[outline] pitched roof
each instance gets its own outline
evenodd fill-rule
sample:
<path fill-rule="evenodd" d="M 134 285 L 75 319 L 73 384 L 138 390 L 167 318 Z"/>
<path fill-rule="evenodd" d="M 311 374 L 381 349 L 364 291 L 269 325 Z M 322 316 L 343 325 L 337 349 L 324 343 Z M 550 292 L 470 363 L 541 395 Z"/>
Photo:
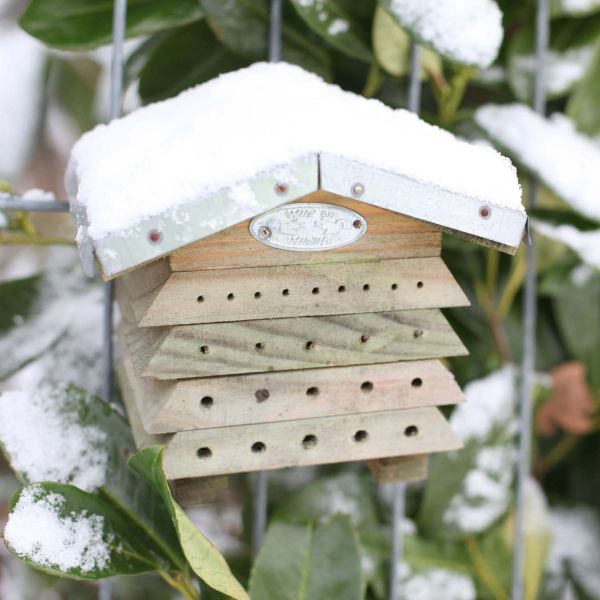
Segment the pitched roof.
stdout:
<path fill-rule="evenodd" d="M 174 98 L 144 108 L 85 134 L 75 145 L 65 182 L 79 227 L 78 240 L 88 258 L 94 252 L 109 277 L 321 188 L 351 198 L 354 184 L 360 181 L 364 190 L 361 200 L 513 249 L 521 239 L 526 217 L 522 207 L 516 171 L 509 160 L 490 148 L 472 145 L 437 127 L 431 126 L 407 111 L 391 109 L 380 102 L 349 93 L 293 65 L 259 63 L 191 89 Z M 152 241 L 148 232 L 160 231 L 160 239 Z M 278 192 L 277 183 L 287 184 L 286 193 Z M 479 210 L 487 206 L 484 219 Z"/>

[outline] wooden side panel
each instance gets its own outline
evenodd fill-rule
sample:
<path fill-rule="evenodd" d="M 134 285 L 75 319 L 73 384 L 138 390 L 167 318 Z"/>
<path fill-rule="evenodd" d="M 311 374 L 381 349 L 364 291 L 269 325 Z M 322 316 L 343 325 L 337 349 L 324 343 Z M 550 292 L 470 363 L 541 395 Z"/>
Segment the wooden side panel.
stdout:
<path fill-rule="evenodd" d="M 462 355 L 467 353 L 461 342 L 439 310 L 427 309 L 376 313 L 247 321 L 198 325 L 182 325 L 169 328 L 142 328 L 130 332 L 126 338 L 136 374 L 161 379 L 170 379 L 315 368 L 322 367 L 380 363 Z"/>
<path fill-rule="evenodd" d="M 173 490 L 176 501 L 183 507 L 190 507 L 208 503 L 212 503 L 220 501 L 227 495 L 229 487 L 229 478 L 226 476 L 215 476 L 209 477 L 183 479 L 178 479 L 172 483 Z"/>
<path fill-rule="evenodd" d="M 356 211 L 368 221 L 368 230 L 360 240 L 350 245 L 333 250 L 310 252 L 295 252 L 271 248 L 253 239 L 248 230 L 249 221 L 245 221 L 228 229 L 177 250 L 170 255 L 169 261 L 172 271 L 182 271 L 296 264 L 313 264 L 334 262 L 371 261 L 393 258 L 440 256 L 441 229 L 434 225 L 397 214 L 387 210 L 322 191 L 318 191 L 298 200 L 298 202 L 321 202 L 340 205 Z"/>
<path fill-rule="evenodd" d="M 421 454 L 459 449 L 462 445 L 436 407 L 423 408 L 356 415 L 250 425 L 176 433 L 165 450 L 163 467 L 169 479 L 175 479 L 288 467 L 371 459 L 379 457 Z"/>
<path fill-rule="evenodd" d="M 256 374 L 162 382 L 147 378 L 136 378 L 128 358 L 123 358 L 122 375 L 128 379 L 125 389 L 135 397 L 127 403 L 135 402 L 141 414 L 145 429 L 150 433 L 164 433 L 189 430 L 372 412 L 461 403 L 463 395 L 453 376 L 439 361 L 431 360 Z"/>
<path fill-rule="evenodd" d="M 440 257 L 431 258 L 388 260 L 371 263 L 354 263 L 281 266 L 182 272 L 174 273 L 157 289 L 155 282 L 161 278 L 160 271 L 153 265 L 124 277 L 128 294 L 134 314 L 140 326 L 149 326 L 236 321 L 241 320 L 343 314 L 457 306 L 467 306 L 469 302 Z M 149 291 L 143 294 L 143 286 L 135 283 L 139 278 Z"/>
<path fill-rule="evenodd" d="M 373 479 L 379 484 L 420 481 L 427 478 L 428 472 L 428 463 L 429 457 L 425 454 L 421 455 L 382 458 L 367 461 Z"/>

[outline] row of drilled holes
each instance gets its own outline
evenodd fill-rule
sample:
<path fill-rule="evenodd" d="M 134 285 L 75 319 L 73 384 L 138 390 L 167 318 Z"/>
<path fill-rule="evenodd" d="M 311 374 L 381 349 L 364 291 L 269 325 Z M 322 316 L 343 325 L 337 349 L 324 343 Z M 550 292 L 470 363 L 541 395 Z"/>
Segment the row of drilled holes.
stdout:
<path fill-rule="evenodd" d="M 270 396 L 270 392 L 266 389 L 259 389 L 254 394 L 258 403 L 261 403 L 267 400 Z M 211 408 L 215 402 L 212 396 L 205 396 L 201 399 L 200 403 L 203 408 Z M 360 388 L 363 392 L 368 393 L 374 389 L 374 384 L 370 381 L 364 381 L 360 386 Z M 310 397 L 315 397 L 319 395 L 320 389 L 314 385 L 306 389 L 306 395 Z M 417 377 L 411 381 L 411 386 L 417 388 L 421 387 L 423 383 L 422 379 Z"/>
<path fill-rule="evenodd" d="M 313 351 L 316 347 L 316 342 L 310 340 L 305 343 L 304 349 L 308 351 Z M 200 353 L 205 355 L 210 353 L 210 345 L 200 345 Z M 262 352 L 265 348 L 265 343 L 261 342 L 257 342 L 255 345 L 255 351 Z M 413 332 L 413 337 L 417 338 L 421 337 L 424 333 L 422 329 L 415 329 Z M 366 334 L 362 334 L 360 338 L 361 343 L 365 343 L 370 340 L 370 336 Z"/>
<path fill-rule="evenodd" d="M 318 439 L 316 435 L 312 434 L 307 434 L 303 439 L 301 443 L 302 447 L 307 450 L 315 447 L 318 443 Z M 369 437 L 369 433 L 365 430 L 359 430 L 351 437 L 355 443 L 363 443 L 367 441 Z M 267 448 L 266 444 L 260 440 L 251 444 L 251 452 L 258 454 L 265 452 Z M 208 447 L 200 447 L 196 453 L 199 458 L 205 459 L 212 457 L 212 450 Z M 411 425 L 405 428 L 404 433 L 405 437 L 415 437 L 419 432 L 417 425 Z"/>
<path fill-rule="evenodd" d="M 347 289 L 345 285 L 341 285 L 336 289 L 340 293 L 344 293 Z M 310 291 L 314 295 L 318 295 L 321 291 L 319 287 L 315 287 Z M 291 291 L 287 288 L 284 288 L 281 293 L 284 296 L 289 296 Z M 232 301 L 235 299 L 234 293 L 227 293 L 227 300 Z M 254 293 L 254 299 L 260 299 L 262 296 L 262 292 L 258 291 Z M 201 303 L 205 301 L 205 297 L 202 295 L 197 296 L 197 302 Z M 365 283 L 362 287 L 363 291 L 370 291 L 370 285 Z M 391 290 L 398 290 L 398 283 L 393 283 L 390 287 Z M 418 281 L 416 285 L 417 288 L 425 287 L 423 281 Z"/>

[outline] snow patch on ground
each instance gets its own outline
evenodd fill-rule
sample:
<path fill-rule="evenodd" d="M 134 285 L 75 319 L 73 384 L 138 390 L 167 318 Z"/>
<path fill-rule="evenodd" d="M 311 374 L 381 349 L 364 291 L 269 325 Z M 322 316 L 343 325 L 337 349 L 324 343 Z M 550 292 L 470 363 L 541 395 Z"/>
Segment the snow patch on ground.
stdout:
<path fill-rule="evenodd" d="M 530 107 L 520 104 L 486 105 L 476 110 L 476 122 L 483 127 L 493 140 L 517 161 L 536 174 L 551 189 L 577 210 L 588 217 L 600 220 L 600 202 L 597 197 L 600 187 L 600 147 L 590 139 L 576 132 L 572 123 L 566 116 L 557 114 L 548 119 L 536 114 Z"/>
<path fill-rule="evenodd" d="M 69 515 L 61 515 L 65 501 L 62 496 L 52 493 L 48 494 L 39 486 L 32 486 L 23 490 L 14 509 L 11 513 L 4 531 L 4 539 L 16 553 L 31 560 L 37 564 L 66 571 L 76 569 L 86 572 L 105 568 L 110 560 L 110 544 L 104 529 L 104 518 L 99 515 L 90 515 L 85 511 L 73 512 Z"/>
<path fill-rule="evenodd" d="M 11 466 L 24 477 L 27 482 L 53 481 L 72 484 L 86 491 L 94 491 L 105 482 L 108 455 L 103 447 L 107 434 L 93 425 L 82 425 L 77 418 L 77 414 L 69 404 L 72 400 L 66 387 L 55 385 L 43 385 L 35 389 L 6 391 L 0 395 L 0 442 L 10 457 Z"/>
<path fill-rule="evenodd" d="M 431 45 L 439 51 L 460 62 L 485 67 L 489 66 L 496 57 L 503 37 L 502 14 L 494 0 L 462 0 L 458 2 L 451 0 L 390 0 L 390 10 L 406 28 L 415 32 L 422 40 Z"/>
<path fill-rule="evenodd" d="M 474 146 L 439 128 L 429 125 L 408 111 L 391 109 L 380 102 L 347 92 L 294 65 L 259 63 L 190 89 L 174 98 L 145 107 L 107 125 L 100 125 L 79 140 L 72 153 L 72 163 L 78 182 L 77 200 L 85 206 L 90 224 L 88 234 L 96 240 L 108 234 L 122 234 L 145 219 L 206 196 L 316 152 L 327 152 L 400 174 L 430 185 L 433 198 L 439 188 L 501 206 L 522 210 L 520 190 L 515 170 L 510 161 L 492 149 Z"/>
<path fill-rule="evenodd" d="M 534 229 L 543 235 L 559 242 L 565 245 L 578 253 L 586 265 L 600 269 L 600 229 L 596 231 L 581 231 L 570 225 L 561 225 L 557 226 L 537 220 L 533 222 Z"/>

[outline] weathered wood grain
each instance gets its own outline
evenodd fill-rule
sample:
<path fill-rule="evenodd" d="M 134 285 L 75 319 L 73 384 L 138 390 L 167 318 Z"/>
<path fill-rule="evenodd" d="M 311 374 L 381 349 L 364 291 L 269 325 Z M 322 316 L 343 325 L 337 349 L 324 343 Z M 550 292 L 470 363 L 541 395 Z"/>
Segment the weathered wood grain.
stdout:
<path fill-rule="evenodd" d="M 427 478 L 428 472 L 428 465 L 429 457 L 425 454 L 420 455 L 380 458 L 367 461 L 373 479 L 379 484 L 420 481 Z"/>
<path fill-rule="evenodd" d="M 372 459 L 378 457 L 423 454 L 457 449 L 463 446 L 437 408 L 430 407 L 356 415 L 351 415 L 230 427 L 176 433 L 170 441 L 165 451 L 163 465 L 168 478 L 175 479 L 288 467 Z"/>
<path fill-rule="evenodd" d="M 178 479 L 172 482 L 173 493 L 177 502 L 183 507 L 191 507 L 209 503 L 213 503 L 221 501 L 226 497 L 229 489 L 229 480 L 228 476 L 213 476 L 206 477 L 182 479 Z"/>
<path fill-rule="evenodd" d="M 246 267 L 357 261 L 374 261 L 390 258 L 421 257 L 439 256 L 441 243 L 441 229 L 434 225 L 397 214 L 365 203 L 322 191 L 317 191 L 298 200 L 298 202 L 320 202 L 339 205 L 355 210 L 369 222 L 367 232 L 361 239 L 350 245 L 333 250 L 309 252 L 294 252 L 272 248 L 254 240 L 248 230 L 249 221 L 245 221 L 226 230 L 179 249 L 170 255 L 169 262 L 172 271 L 182 271 Z"/>
<path fill-rule="evenodd" d="M 435 309 L 360 314 L 245 321 L 240 322 L 144 328 L 130 331 L 125 337 L 136 375 L 161 379 L 177 379 L 223 375 L 390 362 L 462 355 L 467 351 L 440 311 Z"/>
<path fill-rule="evenodd" d="M 135 377 L 129 358 L 124 356 L 121 372 L 127 381 L 123 392 L 133 396 L 127 404 L 136 403 L 146 431 L 150 433 L 166 433 L 188 430 L 372 412 L 428 406 L 456 404 L 463 400 L 463 395 L 452 374 L 438 360 L 428 360 L 230 376 L 182 380 L 170 382 Z"/>
<path fill-rule="evenodd" d="M 122 278 L 133 312 L 139 326 L 149 326 L 236 321 L 241 320 L 341 314 L 458 306 L 468 306 L 468 300 L 441 259 L 431 258 L 388 260 L 369 263 L 352 263 L 281 266 L 182 272 L 166 275 L 164 265 L 152 264 Z"/>

